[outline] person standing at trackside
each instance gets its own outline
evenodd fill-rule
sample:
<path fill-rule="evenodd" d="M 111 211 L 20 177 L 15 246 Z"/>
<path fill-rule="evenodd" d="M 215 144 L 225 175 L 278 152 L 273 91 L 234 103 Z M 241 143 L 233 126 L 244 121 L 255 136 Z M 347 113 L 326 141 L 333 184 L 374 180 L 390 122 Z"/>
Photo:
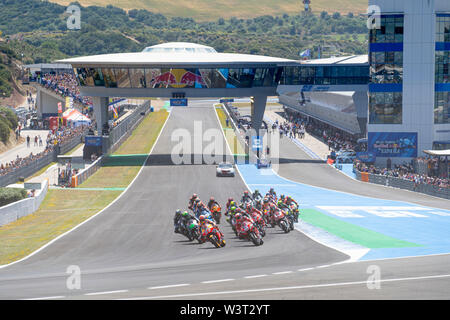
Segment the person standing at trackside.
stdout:
<path fill-rule="evenodd" d="M 229 120 L 230 119 L 226 118 L 226 127 L 229 127 Z"/>
<path fill-rule="evenodd" d="M 27 138 L 27 147 L 29 148 L 30 147 L 30 143 L 31 139 L 29 135 L 28 134 L 26 140 Z"/>

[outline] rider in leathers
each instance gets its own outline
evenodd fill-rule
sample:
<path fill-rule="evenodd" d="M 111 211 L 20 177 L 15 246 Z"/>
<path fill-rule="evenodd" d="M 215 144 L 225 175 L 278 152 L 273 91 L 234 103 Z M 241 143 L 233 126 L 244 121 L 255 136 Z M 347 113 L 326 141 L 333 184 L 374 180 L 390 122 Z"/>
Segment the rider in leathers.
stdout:
<path fill-rule="evenodd" d="M 220 207 L 219 203 L 213 198 L 215 197 L 211 197 L 207 205 L 208 208 L 211 212 L 212 207 L 215 205 L 219 206 Z"/>
<path fill-rule="evenodd" d="M 205 228 L 207 224 L 212 224 L 220 233 L 222 237 L 224 237 L 223 233 L 220 230 L 217 225 L 213 220 L 207 219 L 204 215 L 200 215 L 199 220 L 199 225 L 201 233 L 201 235 L 199 241 L 201 243 L 203 243 L 207 240 L 204 235 L 204 228 Z"/>

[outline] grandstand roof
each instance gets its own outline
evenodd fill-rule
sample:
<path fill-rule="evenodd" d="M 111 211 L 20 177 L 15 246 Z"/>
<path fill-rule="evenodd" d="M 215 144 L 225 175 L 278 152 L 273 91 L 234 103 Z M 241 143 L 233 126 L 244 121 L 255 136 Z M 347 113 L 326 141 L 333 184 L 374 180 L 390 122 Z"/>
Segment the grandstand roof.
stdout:
<path fill-rule="evenodd" d="M 302 64 L 321 65 L 342 65 L 349 64 L 347 65 L 364 64 L 368 64 L 368 55 L 355 55 L 351 56 L 339 57 L 334 57 L 321 59 L 317 59 L 302 61 Z"/>
<path fill-rule="evenodd" d="M 289 65 L 299 63 L 294 60 L 257 55 L 224 53 L 218 53 L 214 48 L 201 45 L 182 42 L 184 43 L 167 43 L 145 48 L 143 52 L 126 53 L 108 54 L 88 56 L 66 59 L 55 61 L 58 63 L 72 64 L 73 66 L 82 65 L 109 65 L 107 66 L 116 65 L 153 65 L 157 66 L 166 65 L 184 66 L 193 65 L 250 65 L 254 64 Z"/>

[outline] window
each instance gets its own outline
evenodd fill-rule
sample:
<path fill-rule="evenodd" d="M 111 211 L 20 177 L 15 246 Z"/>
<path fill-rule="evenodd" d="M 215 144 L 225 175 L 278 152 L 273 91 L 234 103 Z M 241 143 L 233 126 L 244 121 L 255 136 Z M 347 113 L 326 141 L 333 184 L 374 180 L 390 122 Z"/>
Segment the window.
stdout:
<path fill-rule="evenodd" d="M 105 83 L 105 87 L 115 88 L 117 87 L 117 83 L 115 75 L 114 70 L 109 68 L 103 68 L 102 71 Z"/>
<path fill-rule="evenodd" d="M 373 92 L 369 94 L 369 124 L 402 124 L 402 93 L 398 92 L 379 92 L 373 93 Z"/>
<path fill-rule="evenodd" d="M 129 73 L 127 68 L 123 68 L 121 69 L 114 69 L 115 74 L 117 81 L 117 87 L 122 88 L 130 88 L 131 86 L 130 80 Z"/>
<path fill-rule="evenodd" d="M 434 119 L 435 124 L 443 124 L 450 123 L 450 92 L 436 92 L 435 95 Z"/>
<path fill-rule="evenodd" d="M 142 67 L 142 69 L 129 69 L 129 73 L 130 77 L 131 85 L 132 88 L 146 88 L 147 86 L 147 84 L 145 76 L 145 71 Z"/>

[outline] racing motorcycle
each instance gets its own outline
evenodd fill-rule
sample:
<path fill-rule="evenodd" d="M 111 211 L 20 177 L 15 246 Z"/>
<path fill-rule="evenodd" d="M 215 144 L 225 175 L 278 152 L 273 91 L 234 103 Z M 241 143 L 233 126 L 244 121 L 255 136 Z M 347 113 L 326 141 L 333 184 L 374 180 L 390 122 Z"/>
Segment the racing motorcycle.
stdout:
<path fill-rule="evenodd" d="M 216 248 L 220 248 L 225 246 L 226 244 L 225 240 L 222 236 L 218 228 L 213 225 L 209 223 L 204 226 L 204 227 L 202 231 L 202 237 L 208 241 L 210 241 Z"/>
<path fill-rule="evenodd" d="M 298 223 L 299 211 L 298 206 L 294 203 L 292 203 L 289 209 L 290 209 L 290 210 L 293 214 L 294 215 L 294 219 L 295 223 Z"/>
<path fill-rule="evenodd" d="M 288 219 L 287 219 L 285 214 L 281 209 L 277 208 L 273 213 L 272 215 L 273 221 L 272 226 L 278 225 L 285 233 L 289 233 L 290 232 L 290 228 Z"/>
<path fill-rule="evenodd" d="M 265 228 L 266 230 L 266 222 L 263 217 L 262 212 L 261 214 L 255 211 L 250 212 L 250 214 L 255 222 L 255 225 L 262 237 L 265 237 L 266 233 Z"/>
<path fill-rule="evenodd" d="M 257 246 L 262 245 L 264 242 L 260 233 L 258 229 L 255 225 L 255 224 L 249 221 L 244 221 L 241 226 L 241 231 L 242 229 L 241 235 L 245 238 L 253 242 L 254 245 Z"/>
<path fill-rule="evenodd" d="M 201 242 L 200 238 L 200 232 L 198 220 L 194 219 L 191 219 L 188 225 L 188 227 L 187 236 L 190 241 L 196 240 L 200 243 Z"/>
<path fill-rule="evenodd" d="M 215 204 L 214 204 L 211 209 L 211 213 L 213 217 L 217 224 L 220 224 L 221 214 L 221 207 L 219 205 Z"/>

